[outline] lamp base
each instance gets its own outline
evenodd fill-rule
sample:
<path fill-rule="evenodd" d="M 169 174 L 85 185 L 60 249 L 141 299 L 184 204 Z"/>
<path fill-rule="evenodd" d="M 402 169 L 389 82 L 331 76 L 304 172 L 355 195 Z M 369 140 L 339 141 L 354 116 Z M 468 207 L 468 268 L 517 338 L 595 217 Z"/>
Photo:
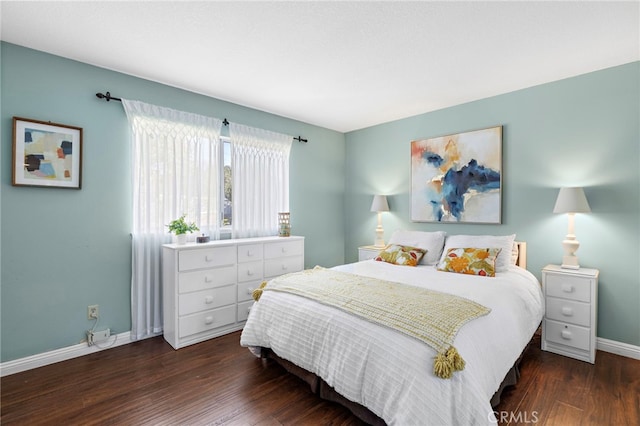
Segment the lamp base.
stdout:
<path fill-rule="evenodd" d="M 385 247 L 384 238 L 384 231 L 382 227 L 378 226 L 376 229 L 376 237 L 375 241 L 374 246 L 380 248 Z"/>
<path fill-rule="evenodd" d="M 566 269 L 572 269 L 576 270 L 580 268 L 578 261 L 578 257 L 576 256 L 563 256 L 563 261 L 561 267 L 561 268 Z"/>

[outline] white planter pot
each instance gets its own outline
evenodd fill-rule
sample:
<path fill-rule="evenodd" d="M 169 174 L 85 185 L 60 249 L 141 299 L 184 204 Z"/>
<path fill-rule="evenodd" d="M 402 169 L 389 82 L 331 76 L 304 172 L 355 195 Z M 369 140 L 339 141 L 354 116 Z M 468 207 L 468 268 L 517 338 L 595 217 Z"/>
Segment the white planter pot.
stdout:
<path fill-rule="evenodd" d="M 178 245 L 182 245 L 186 244 L 187 236 L 187 234 L 180 234 L 176 235 L 176 241 Z"/>

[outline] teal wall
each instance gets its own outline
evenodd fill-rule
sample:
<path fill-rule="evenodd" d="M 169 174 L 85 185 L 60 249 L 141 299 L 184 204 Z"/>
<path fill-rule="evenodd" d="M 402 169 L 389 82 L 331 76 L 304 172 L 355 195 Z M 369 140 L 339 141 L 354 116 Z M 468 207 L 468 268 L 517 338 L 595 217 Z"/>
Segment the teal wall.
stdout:
<path fill-rule="evenodd" d="M 97 99 L 94 93 L 109 91 L 114 95 L 210 116 L 308 139 L 308 144 L 294 142 L 292 146 L 290 174 L 290 204 L 292 232 L 306 237 L 306 266 L 322 265 L 331 266 L 344 262 L 344 189 L 345 139 L 344 134 L 152 82 L 2 42 L 0 58 L 2 104 L 0 108 L 1 141 L 1 277 L 1 362 L 78 344 L 85 336 L 85 331 L 94 323 L 86 318 L 87 305 L 99 304 L 101 314 L 100 327 L 110 327 L 116 334 L 130 330 L 130 294 L 131 254 L 130 245 L 131 209 L 129 140 L 126 117 L 121 104 Z M 82 190 L 11 186 L 12 116 L 49 121 L 82 127 L 84 132 Z"/>
<path fill-rule="evenodd" d="M 567 231 L 567 216 L 552 213 L 559 186 L 583 186 L 593 213 L 576 215 L 576 235 L 581 244 L 577 253 L 582 266 L 600 269 L 598 336 L 633 345 L 640 344 L 640 62 L 625 65 L 368 128 L 346 134 L 346 261 L 356 261 L 358 245 L 373 244 L 377 217 L 369 211 L 373 193 L 388 194 L 391 212 L 383 214 L 383 225 L 387 241 L 394 229 L 443 230 L 449 233 L 500 234 L 516 233 L 518 239 L 528 242 L 528 269 L 540 278 L 541 268 L 550 263 L 560 263 L 562 258 L 561 242 Z M 430 137 L 496 126 L 503 125 L 503 219 L 501 225 L 412 223 L 410 217 L 410 141 Z"/>
<path fill-rule="evenodd" d="M 546 263 L 558 263 L 563 255 L 560 243 L 566 233 L 566 216 L 551 214 L 559 186 L 584 185 L 593 213 L 576 217 L 576 232 L 581 245 L 578 253 L 582 265 L 601 269 L 598 336 L 640 346 L 640 87 L 640 62 L 626 65 L 344 134 L 174 88 L 2 42 L 0 46 L 0 133 L 2 141 L 0 152 L 1 192 L 0 196 L 1 362 L 78 344 L 92 323 L 86 319 L 86 305 L 100 304 L 101 325 L 119 333 L 130 330 L 130 181 L 127 120 L 119 103 L 97 100 L 97 91 L 220 118 L 309 139 L 307 144 L 293 143 L 290 174 L 292 233 L 306 236 L 306 266 L 329 266 L 357 260 L 357 246 L 373 243 L 376 215 L 368 211 L 374 193 L 388 194 L 391 211 L 382 216 L 387 240 L 394 229 L 445 230 L 450 233 L 514 233 L 529 244 L 529 269 L 540 278 L 540 270 Z M 471 225 L 411 223 L 409 210 L 410 140 L 488 127 L 503 124 L 503 225 Z M 78 126 L 84 128 L 83 185 L 81 190 L 11 187 L 11 119 L 14 115 Z"/>

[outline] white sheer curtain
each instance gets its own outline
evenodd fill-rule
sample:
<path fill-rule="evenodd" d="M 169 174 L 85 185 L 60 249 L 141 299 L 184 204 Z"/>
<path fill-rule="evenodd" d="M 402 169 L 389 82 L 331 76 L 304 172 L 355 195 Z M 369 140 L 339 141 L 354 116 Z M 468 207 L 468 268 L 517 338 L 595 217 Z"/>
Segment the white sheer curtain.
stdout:
<path fill-rule="evenodd" d="M 292 140 L 292 136 L 276 133 L 241 125 L 230 123 L 229 134 L 231 140 L 233 209 L 232 214 L 232 238 L 239 238 L 278 235 L 278 212 L 289 212 L 289 157 Z"/>
<path fill-rule="evenodd" d="M 132 133 L 132 193 L 133 197 L 131 306 L 132 310 L 132 338 L 136 340 L 160 333 L 163 329 L 161 274 L 161 245 L 172 241 L 166 225 L 172 220 L 186 214 L 188 222 L 196 222 L 202 232 L 210 235 L 212 239 L 219 239 L 220 213 L 220 131 L 222 123 L 217 119 L 134 101 L 122 99 Z"/>

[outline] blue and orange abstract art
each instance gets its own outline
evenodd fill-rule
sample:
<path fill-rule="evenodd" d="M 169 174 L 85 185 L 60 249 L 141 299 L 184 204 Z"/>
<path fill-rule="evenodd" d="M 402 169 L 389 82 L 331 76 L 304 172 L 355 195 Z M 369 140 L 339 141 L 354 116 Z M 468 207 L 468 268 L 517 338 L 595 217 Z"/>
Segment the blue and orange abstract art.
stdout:
<path fill-rule="evenodd" d="M 501 224 L 502 151 L 502 126 L 491 128 L 415 141 L 411 141 L 411 178 L 412 182 L 411 205 L 411 213 L 412 221 L 421 222 L 465 223 L 478 223 Z"/>

